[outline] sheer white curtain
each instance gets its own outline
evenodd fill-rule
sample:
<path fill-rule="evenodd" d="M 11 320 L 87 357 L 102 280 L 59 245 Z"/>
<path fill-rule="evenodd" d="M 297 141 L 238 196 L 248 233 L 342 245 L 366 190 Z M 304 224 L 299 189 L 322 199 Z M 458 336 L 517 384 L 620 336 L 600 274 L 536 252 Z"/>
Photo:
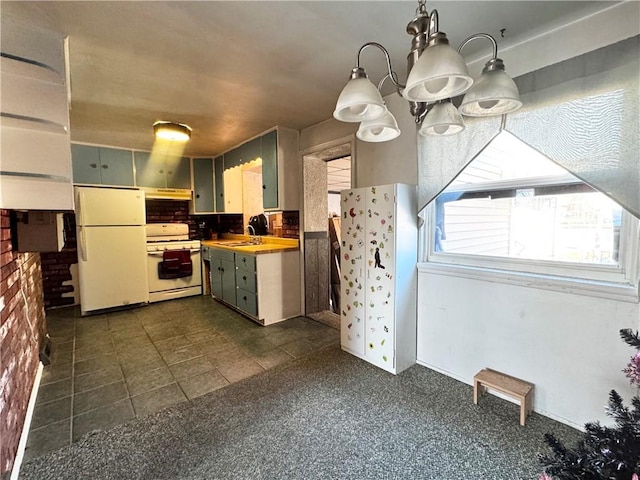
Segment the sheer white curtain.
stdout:
<path fill-rule="evenodd" d="M 636 216 L 640 218 L 640 35 L 624 41 L 516 78 L 524 105 L 520 111 L 507 117 L 504 128 L 597 189 L 608 195 Z M 464 118 L 467 127 L 462 134 L 453 137 L 431 138 L 418 137 L 418 151 L 419 199 L 421 208 L 430 202 L 472 159 L 476 157 L 501 130 L 501 118 L 481 119 Z"/>

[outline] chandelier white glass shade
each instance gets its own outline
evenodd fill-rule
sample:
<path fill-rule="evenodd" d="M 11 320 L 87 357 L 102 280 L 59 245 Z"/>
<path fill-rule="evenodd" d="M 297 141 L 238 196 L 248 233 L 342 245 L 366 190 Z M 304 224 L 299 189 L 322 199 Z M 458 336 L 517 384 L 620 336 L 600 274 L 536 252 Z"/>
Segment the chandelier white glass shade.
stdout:
<path fill-rule="evenodd" d="M 517 110 L 522 106 L 517 87 L 513 81 L 505 72 L 504 64 L 497 56 L 497 43 L 491 35 L 480 33 L 469 36 L 456 51 L 451 47 L 445 34 L 439 31 L 438 11 L 434 10 L 429 14 L 426 9 L 425 0 L 419 0 L 416 16 L 407 26 L 407 32 L 414 37 L 407 63 L 409 71 L 406 85 L 399 84 L 397 74 L 392 70 L 389 52 L 379 43 L 369 42 L 361 47 L 356 58 L 356 67 L 352 70 L 350 79 L 340 95 L 333 115 L 336 119 L 347 122 L 363 122 L 356 136 L 363 141 L 384 141 L 396 138 L 399 134 L 397 122 L 383 121 L 382 117 L 389 115 L 379 90 L 385 79 L 389 77 L 397 89 L 397 93 L 410 102 L 410 110 L 417 124 L 426 122 L 419 131 L 421 135 L 452 135 L 465 129 L 461 114 L 471 116 L 486 116 L 503 115 Z M 493 46 L 493 56 L 485 66 L 482 75 L 475 84 L 460 53 L 463 47 L 474 40 L 483 38 L 490 40 Z M 368 79 L 364 68 L 360 67 L 360 55 L 368 46 L 375 46 L 384 53 L 387 64 L 387 73 L 376 88 Z M 466 93 L 458 113 L 450 100 Z M 387 129 L 397 132 L 396 136 L 386 135 Z"/>
<path fill-rule="evenodd" d="M 371 120 L 362 121 L 356 134 L 358 139 L 368 142 L 382 142 L 391 140 L 397 138 L 401 133 L 395 118 L 388 110 L 382 117 Z"/>
<path fill-rule="evenodd" d="M 379 90 L 368 78 L 364 68 L 357 67 L 352 70 L 351 78 L 340 94 L 333 114 L 336 119 L 346 122 L 358 122 L 370 120 L 383 116 L 387 110 Z"/>
<path fill-rule="evenodd" d="M 171 141 L 180 142 L 185 142 L 190 139 L 192 130 L 188 125 L 165 121 L 158 121 L 153 124 L 154 135 L 158 138 Z"/>
<path fill-rule="evenodd" d="M 462 56 L 450 46 L 445 34 L 438 32 L 431 37 L 427 46 L 422 52 L 418 60 L 409 73 L 406 86 L 403 92 L 403 97 L 410 101 L 431 103 L 440 100 L 457 96 L 467 91 L 473 82 L 473 78 L 469 75 L 466 65 Z M 435 10 L 431 15 L 438 15 Z"/>
<path fill-rule="evenodd" d="M 466 93 L 459 108 L 460 112 L 464 115 L 479 117 L 501 115 L 513 112 L 517 110 L 522 106 L 522 102 L 520 101 L 518 89 L 514 81 L 504 72 L 504 65 L 501 59 L 497 58 L 492 58 L 485 66 L 481 76 Z"/>
<path fill-rule="evenodd" d="M 424 136 L 428 135 L 441 136 L 445 136 L 457 134 L 464 130 L 465 126 L 461 114 L 451 102 L 449 99 L 435 104 L 427 113 L 424 118 L 419 133 Z"/>

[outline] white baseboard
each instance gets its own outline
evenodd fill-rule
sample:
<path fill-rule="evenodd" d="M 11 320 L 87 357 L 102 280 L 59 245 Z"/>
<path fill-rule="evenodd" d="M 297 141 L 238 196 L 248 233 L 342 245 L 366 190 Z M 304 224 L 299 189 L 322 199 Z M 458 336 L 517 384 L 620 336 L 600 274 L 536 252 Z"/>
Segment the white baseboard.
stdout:
<path fill-rule="evenodd" d="M 15 457 L 10 480 L 17 480 L 23 459 L 31 423 L 43 370 L 43 365 L 40 361 L 39 364 L 31 392 L 28 406 L 20 438 L 18 449 Z"/>

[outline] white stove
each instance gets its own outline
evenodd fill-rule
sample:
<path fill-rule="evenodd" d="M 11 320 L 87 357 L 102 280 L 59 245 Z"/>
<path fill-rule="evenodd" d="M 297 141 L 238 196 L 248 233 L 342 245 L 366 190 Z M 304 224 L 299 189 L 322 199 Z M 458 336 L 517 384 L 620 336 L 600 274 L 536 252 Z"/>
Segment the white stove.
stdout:
<path fill-rule="evenodd" d="M 196 295 L 200 295 L 202 291 L 202 282 L 200 252 L 200 240 L 189 240 L 189 229 L 187 224 L 172 223 L 172 224 L 146 224 L 149 292 L 149 303 Z"/>
<path fill-rule="evenodd" d="M 195 248 L 200 249 L 200 240 L 189 240 L 189 228 L 187 224 L 175 223 L 170 224 L 146 224 L 147 252 L 170 250 L 171 249 L 191 249 Z"/>

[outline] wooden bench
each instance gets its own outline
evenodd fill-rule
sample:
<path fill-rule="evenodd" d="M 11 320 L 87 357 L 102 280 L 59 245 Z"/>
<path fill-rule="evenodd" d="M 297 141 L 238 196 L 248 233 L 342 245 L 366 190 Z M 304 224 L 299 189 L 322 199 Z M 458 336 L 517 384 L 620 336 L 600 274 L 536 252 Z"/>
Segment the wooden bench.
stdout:
<path fill-rule="evenodd" d="M 534 386 L 533 384 L 497 371 L 486 368 L 482 370 L 474 376 L 474 404 L 478 405 L 478 398 L 479 388 L 483 392 L 488 388 L 498 391 L 519 401 L 520 405 L 520 425 L 525 426 L 526 416 L 532 412 L 533 408 L 533 394 Z"/>

